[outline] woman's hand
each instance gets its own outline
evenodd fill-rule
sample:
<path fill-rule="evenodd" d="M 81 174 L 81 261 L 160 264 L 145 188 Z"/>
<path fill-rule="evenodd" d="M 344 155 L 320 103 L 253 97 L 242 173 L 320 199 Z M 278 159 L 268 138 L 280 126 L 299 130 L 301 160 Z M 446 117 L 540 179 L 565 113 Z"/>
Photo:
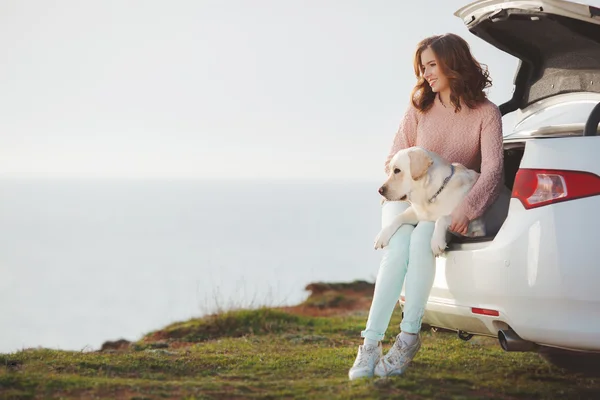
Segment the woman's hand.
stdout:
<path fill-rule="evenodd" d="M 455 211 L 452 215 L 452 222 L 449 228 L 450 231 L 466 236 L 467 234 L 470 221 L 464 213 L 459 211 Z"/>

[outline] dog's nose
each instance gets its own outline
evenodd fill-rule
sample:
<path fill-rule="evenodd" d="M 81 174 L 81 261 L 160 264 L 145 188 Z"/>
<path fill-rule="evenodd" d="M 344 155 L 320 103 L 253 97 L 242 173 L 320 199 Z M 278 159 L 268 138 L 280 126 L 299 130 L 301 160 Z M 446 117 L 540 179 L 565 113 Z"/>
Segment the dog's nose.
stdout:
<path fill-rule="evenodd" d="M 383 186 L 379 188 L 378 191 L 380 195 L 384 195 L 385 189 L 385 187 Z"/>

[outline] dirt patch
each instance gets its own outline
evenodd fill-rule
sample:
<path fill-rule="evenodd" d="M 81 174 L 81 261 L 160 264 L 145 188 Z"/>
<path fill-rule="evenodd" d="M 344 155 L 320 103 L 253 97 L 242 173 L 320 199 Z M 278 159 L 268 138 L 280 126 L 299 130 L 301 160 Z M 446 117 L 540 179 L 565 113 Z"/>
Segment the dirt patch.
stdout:
<path fill-rule="evenodd" d="M 359 311 L 366 311 L 370 308 L 375 284 L 364 281 L 355 281 L 350 283 L 311 283 L 304 288 L 311 293 L 304 302 L 299 305 L 279 308 L 280 310 L 300 315 L 311 316 L 327 316 L 353 314 Z"/>
<path fill-rule="evenodd" d="M 121 340 L 111 341 L 107 341 L 103 343 L 101 347 L 100 352 L 119 351 L 125 351 L 130 349 L 131 343 L 130 341 L 123 339 L 119 339 Z"/>

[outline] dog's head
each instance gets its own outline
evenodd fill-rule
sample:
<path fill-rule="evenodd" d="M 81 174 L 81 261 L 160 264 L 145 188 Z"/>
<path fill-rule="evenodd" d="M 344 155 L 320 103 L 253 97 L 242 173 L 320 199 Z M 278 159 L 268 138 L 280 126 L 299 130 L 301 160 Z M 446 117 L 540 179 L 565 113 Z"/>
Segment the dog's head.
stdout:
<path fill-rule="evenodd" d="M 394 155 L 389 164 L 389 175 L 385 183 L 379 189 L 380 194 L 390 201 L 405 200 L 412 189 L 414 184 L 425 177 L 429 168 L 433 164 L 433 160 L 425 149 L 417 147 L 413 147 L 401 150 Z"/>

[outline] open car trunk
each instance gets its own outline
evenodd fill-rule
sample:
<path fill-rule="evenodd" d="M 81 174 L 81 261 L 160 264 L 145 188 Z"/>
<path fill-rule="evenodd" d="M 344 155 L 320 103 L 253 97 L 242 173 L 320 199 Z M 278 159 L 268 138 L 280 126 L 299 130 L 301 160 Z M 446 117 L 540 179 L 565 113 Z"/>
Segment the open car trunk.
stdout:
<path fill-rule="evenodd" d="M 499 49 L 518 58 L 520 62 L 514 81 L 515 87 L 512 99 L 499 107 L 503 115 L 518 109 L 522 109 L 538 101 L 558 94 L 578 92 L 593 92 L 600 93 L 600 9 L 591 6 L 558 0 L 518 1 L 483 0 L 472 3 L 458 10 L 455 15 L 461 18 L 471 32 Z"/>

